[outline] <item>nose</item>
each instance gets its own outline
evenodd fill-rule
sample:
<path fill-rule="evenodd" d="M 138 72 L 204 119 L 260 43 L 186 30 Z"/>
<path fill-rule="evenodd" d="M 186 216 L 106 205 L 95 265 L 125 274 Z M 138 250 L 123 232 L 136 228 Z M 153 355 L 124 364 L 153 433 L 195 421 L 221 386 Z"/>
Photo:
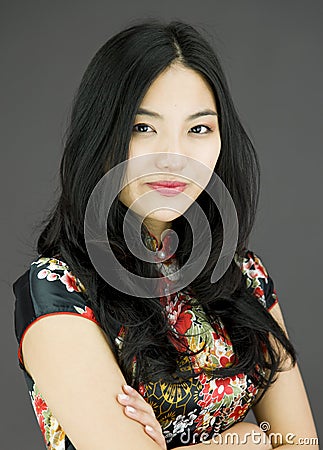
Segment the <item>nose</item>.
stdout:
<path fill-rule="evenodd" d="M 179 172 L 185 168 L 187 164 L 187 159 L 185 155 L 181 150 L 178 145 L 172 145 L 174 146 L 169 146 L 162 151 L 156 154 L 156 165 L 158 169 L 162 170 L 166 169 L 170 171 Z"/>

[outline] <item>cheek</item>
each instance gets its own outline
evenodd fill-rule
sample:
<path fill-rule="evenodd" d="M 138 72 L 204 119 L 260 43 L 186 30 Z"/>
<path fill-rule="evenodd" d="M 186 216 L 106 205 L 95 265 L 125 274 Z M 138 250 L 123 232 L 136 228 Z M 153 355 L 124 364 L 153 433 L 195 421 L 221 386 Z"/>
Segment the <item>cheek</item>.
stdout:
<path fill-rule="evenodd" d="M 212 144 L 207 146 L 200 152 L 199 153 L 198 161 L 202 163 L 208 167 L 209 169 L 213 171 L 215 167 L 220 154 L 221 148 L 221 142 L 219 138 L 217 141 L 212 143 Z"/>
<path fill-rule="evenodd" d="M 128 184 L 120 191 L 120 193 L 119 197 L 122 202 L 127 206 L 129 206 L 129 203 L 131 203 L 131 194 L 132 190 L 131 188 L 131 184 L 132 183 Z"/>
<path fill-rule="evenodd" d="M 127 197 L 126 188 L 124 188 L 119 194 L 119 199 L 123 204 L 127 206 Z"/>
<path fill-rule="evenodd" d="M 128 184 L 124 187 L 120 193 L 119 198 L 125 205 L 129 207 L 133 201 L 137 199 L 138 193 L 138 186 L 136 181 L 133 182 Z"/>
<path fill-rule="evenodd" d="M 151 148 L 151 143 L 145 142 L 145 138 L 140 140 L 138 136 L 136 140 L 136 138 L 131 138 L 129 146 L 128 158 L 131 159 L 131 158 L 140 156 L 149 153 L 151 153 L 152 149 Z"/>

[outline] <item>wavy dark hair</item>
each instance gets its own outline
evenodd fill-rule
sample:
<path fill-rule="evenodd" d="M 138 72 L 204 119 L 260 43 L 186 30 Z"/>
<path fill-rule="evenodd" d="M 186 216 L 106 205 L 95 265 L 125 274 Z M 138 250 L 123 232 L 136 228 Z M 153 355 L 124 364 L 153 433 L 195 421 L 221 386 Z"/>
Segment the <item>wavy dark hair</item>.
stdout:
<path fill-rule="evenodd" d="M 90 194 L 107 170 L 127 160 L 130 141 L 136 112 L 148 88 L 158 75 L 173 64 L 178 63 L 199 73 L 209 84 L 214 94 L 218 112 L 221 141 L 221 151 L 215 169 L 229 191 L 236 207 L 239 226 L 236 254 L 242 256 L 248 248 L 248 241 L 255 219 L 259 195 L 260 167 L 256 152 L 240 121 L 229 91 L 227 82 L 215 51 L 202 32 L 187 23 L 177 20 L 166 23 L 158 19 L 141 20 L 111 37 L 97 52 L 86 69 L 74 98 L 69 123 L 67 128 L 60 170 L 61 192 L 53 208 L 44 220 L 40 221 L 41 232 L 37 242 L 37 252 L 44 256 L 60 256 L 85 286 L 87 299 L 106 335 L 127 382 L 137 388 L 140 380 L 181 382 L 194 375 L 192 369 L 187 367 L 189 350 L 179 351 L 173 343 L 180 335 L 175 335 L 166 319 L 165 312 L 158 297 L 140 298 L 119 292 L 99 275 L 92 264 L 87 251 L 84 236 L 84 217 Z M 215 283 L 209 282 L 222 247 L 222 223 L 219 211 L 204 190 L 196 200 L 206 215 L 212 232 L 212 245 L 209 258 L 204 269 L 189 286 L 213 324 L 219 317 L 229 334 L 237 359 L 230 367 L 220 368 L 207 372 L 220 377 L 231 376 L 242 372 L 254 377 L 260 388 L 264 388 L 261 398 L 288 357 L 295 365 L 296 351 L 279 324 L 247 288 L 241 270 L 233 260 L 224 275 Z M 116 198 L 106 219 L 107 233 L 111 247 L 127 270 L 145 277 L 158 276 L 154 263 L 142 261 L 131 253 L 125 243 L 122 226 L 127 207 Z M 177 255 L 179 268 L 185 264 L 192 248 L 192 234 L 186 219 L 182 215 L 172 222 L 172 229 L 177 233 L 179 240 Z M 126 331 L 122 351 L 119 356 L 114 339 L 122 324 Z M 136 372 L 133 378 L 131 367 L 136 356 Z M 149 231 L 142 223 L 142 238 Z"/>

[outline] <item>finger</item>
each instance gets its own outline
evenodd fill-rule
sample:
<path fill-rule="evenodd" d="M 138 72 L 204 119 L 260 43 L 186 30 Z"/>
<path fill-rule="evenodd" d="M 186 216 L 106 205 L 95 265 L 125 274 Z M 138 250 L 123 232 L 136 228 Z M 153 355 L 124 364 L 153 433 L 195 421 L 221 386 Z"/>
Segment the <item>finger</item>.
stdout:
<path fill-rule="evenodd" d="M 146 433 L 164 450 L 167 450 L 166 442 L 161 430 L 160 431 L 156 433 L 156 432 L 151 426 L 147 425 L 146 424 L 145 429 Z"/>
<path fill-rule="evenodd" d="M 135 389 L 129 385 L 126 385 L 126 384 L 122 386 L 124 392 L 128 395 L 134 398 L 139 400 L 140 401 L 147 403 L 143 396 Z"/>
<path fill-rule="evenodd" d="M 161 426 L 155 417 L 153 418 L 151 415 L 141 411 L 139 411 L 130 406 L 126 406 L 125 409 L 125 414 L 129 417 L 137 421 L 143 425 L 148 433 L 152 436 L 158 437 L 159 435 L 163 437 Z M 148 427 L 147 429 L 145 428 Z"/>
<path fill-rule="evenodd" d="M 129 385 L 125 384 L 122 387 L 124 392 L 129 395 L 139 399 L 145 401 L 144 397 L 135 389 Z"/>
<path fill-rule="evenodd" d="M 131 406 L 136 409 L 136 410 L 145 412 L 153 417 L 155 417 L 155 415 L 153 409 L 150 404 L 149 404 L 144 400 L 138 400 L 138 399 L 123 393 L 121 395 L 120 392 L 117 396 L 118 401 L 124 406 L 128 406 L 127 405 Z"/>
<path fill-rule="evenodd" d="M 133 407 L 137 410 L 141 410 L 150 414 L 155 418 L 155 414 L 152 407 L 137 391 L 133 389 L 133 392 L 130 394 L 118 394 L 118 398 L 119 402 L 123 405 L 129 405 Z"/>
<path fill-rule="evenodd" d="M 150 438 L 154 440 L 163 450 L 167 450 L 165 439 L 160 425 L 156 418 L 154 411 L 150 404 L 144 399 L 142 395 L 138 393 L 135 389 L 128 385 L 123 385 L 123 391 L 127 394 L 118 394 L 118 398 L 119 402 L 125 406 L 125 414 L 130 418 L 137 421 L 143 425 L 147 434 L 148 434 Z"/>
<path fill-rule="evenodd" d="M 141 409 L 137 409 L 135 408 L 131 405 L 127 405 L 125 408 L 125 412 L 127 416 L 132 418 L 136 420 L 142 424 L 143 426 L 147 425 L 151 426 L 154 430 L 160 426 L 155 416 L 153 416 L 149 413 Z"/>
<path fill-rule="evenodd" d="M 151 415 L 144 412 L 135 410 L 132 406 L 125 406 L 125 412 L 127 416 L 137 421 L 143 425 L 147 434 L 164 450 L 166 450 L 166 444 L 165 439 L 163 435 L 161 427 L 159 423 L 156 418 L 153 419 Z"/>

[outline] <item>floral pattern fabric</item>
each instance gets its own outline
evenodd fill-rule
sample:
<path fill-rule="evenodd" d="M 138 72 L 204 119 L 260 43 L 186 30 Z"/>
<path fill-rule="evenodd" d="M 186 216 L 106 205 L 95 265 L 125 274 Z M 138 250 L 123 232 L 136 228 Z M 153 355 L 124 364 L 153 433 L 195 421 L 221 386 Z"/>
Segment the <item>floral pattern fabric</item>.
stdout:
<path fill-rule="evenodd" d="M 165 309 L 167 317 L 174 331 L 184 334 L 183 344 L 188 345 L 191 350 L 196 351 L 204 347 L 203 351 L 194 356 L 189 357 L 196 374 L 192 379 L 183 383 L 171 383 L 161 382 L 140 383 L 139 391 L 145 400 L 150 403 L 161 426 L 169 449 L 201 442 L 227 429 L 237 422 L 242 421 L 250 409 L 258 391 L 256 380 L 243 373 L 228 378 L 217 378 L 198 373 L 202 367 L 227 367 L 233 364 L 234 356 L 232 344 L 223 324 L 219 318 L 214 323 L 210 322 L 201 305 L 188 291 L 169 294 L 166 286 L 160 298 Z M 70 271 L 66 264 L 55 257 L 41 257 L 32 262 L 29 269 L 14 282 L 14 292 L 16 297 L 15 312 L 15 330 L 18 343 L 18 361 L 25 377 L 32 405 L 47 449 L 60 450 L 75 450 L 61 426 L 51 412 L 34 381 L 24 367 L 22 352 L 22 341 L 27 329 L 36 321 L 47 315 L 56 314 L 73 314 L 80 315 L 100 325 L 91 309 L 86 303 L 84 293 L 86 288 Z M 248 249 L 243 258 L 235 256 L 235 261 L 245 277 L 247 288 L 251 290 L 258 301 L 269 310 L 279 301 L 271 278 L 259 257 Z M 176 279 L 177 264 L 176 256 L 170 254 L 168 261 L 157 262 L 160 273 L 170 281 Z M 146 245 L 159 256 L 158 242 L 152 234 L 146 239 Z M 123 337 L 125 330 L 122 326 L 114 339 L 119 355 L 122 350 Z M 132 370 L 135 375 L 136 360 L 134 357 Z M 167 252 L 167 238 L 163 244 Z M 176 341 L 176 345 L 181 349 L 181 344 Z"/>

